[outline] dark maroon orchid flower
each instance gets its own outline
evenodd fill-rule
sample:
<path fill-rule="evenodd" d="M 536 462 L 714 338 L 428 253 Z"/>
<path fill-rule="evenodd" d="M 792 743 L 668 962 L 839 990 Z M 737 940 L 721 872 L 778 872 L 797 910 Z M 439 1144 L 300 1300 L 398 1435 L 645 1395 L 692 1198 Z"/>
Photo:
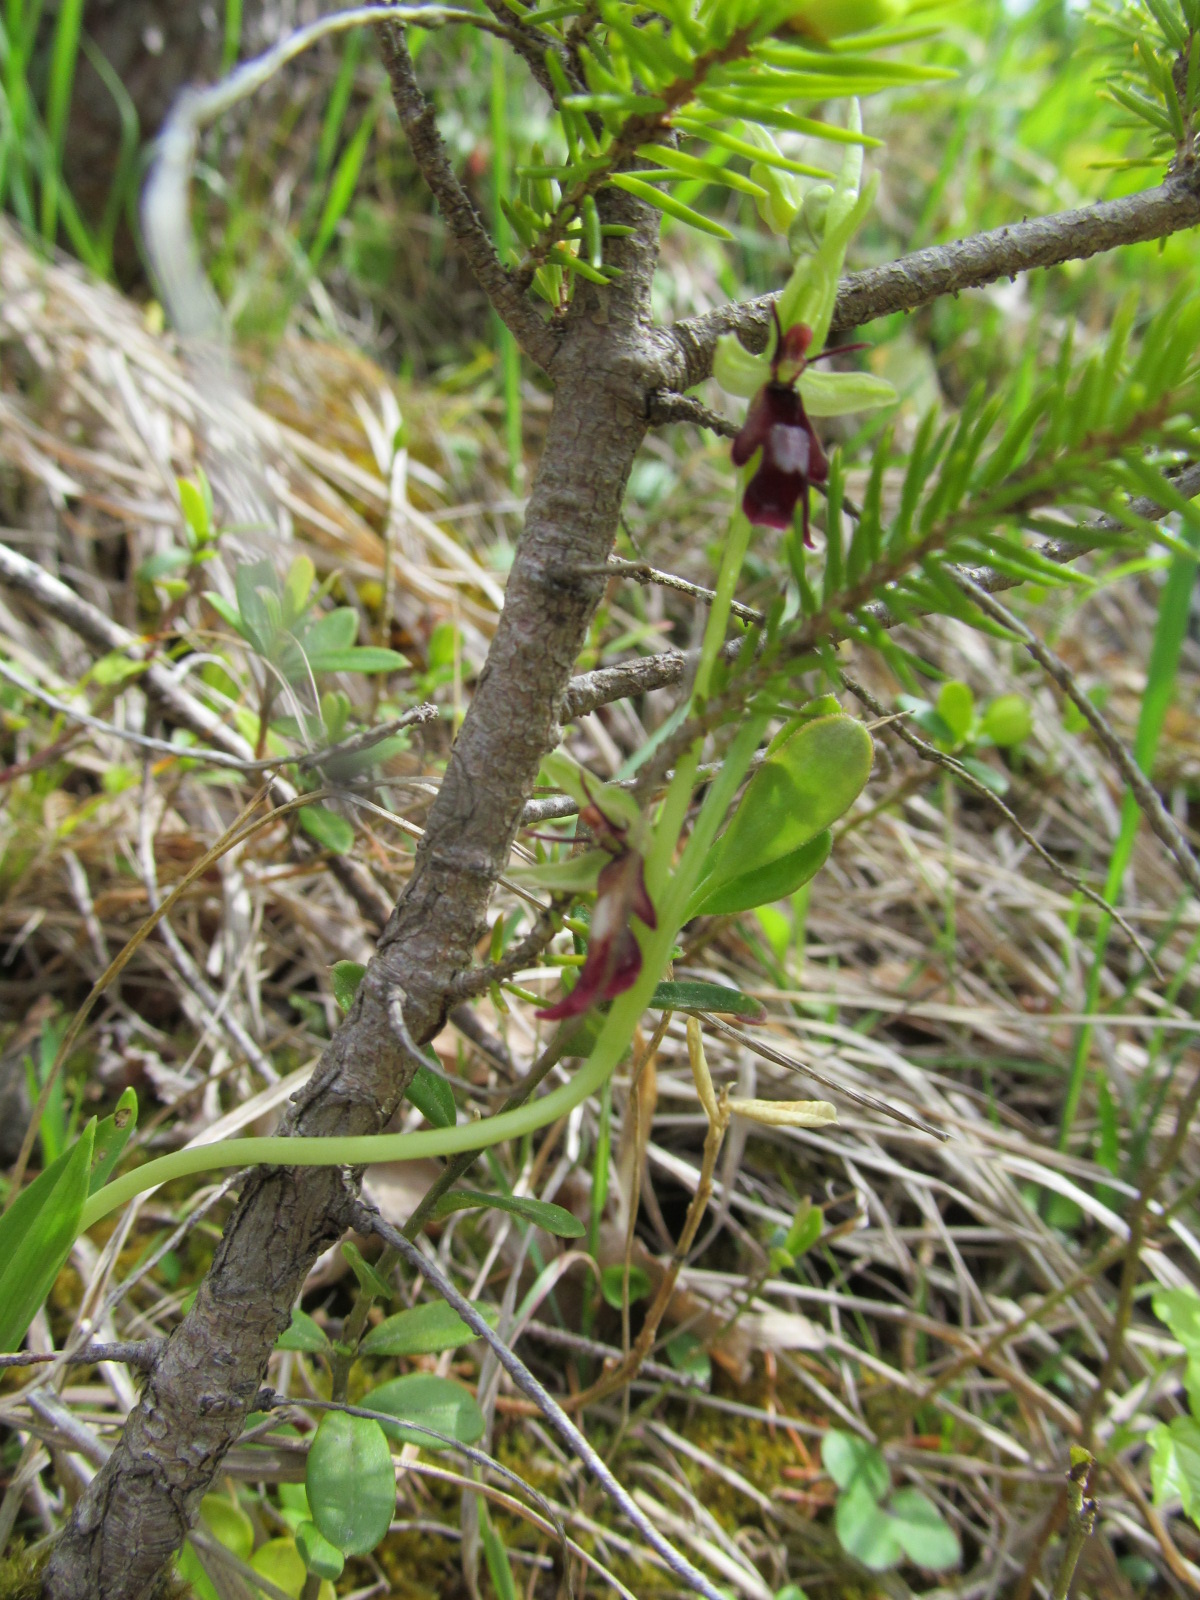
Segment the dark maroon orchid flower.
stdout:
<path fill-rule="evenodd" d="M 616 825 L 595 806 L 584 806 L 580 814 L 596 836 L 598 843 L 614 857 L 600 871 L 597 882 L 597 901 L 592 917 L 587 955 L 574 988 L 555 1005 L 536 1013 L 541 1020 L 556 1021 L 582 1014 L 600 1002 L 612 999 L 632 987 L 642 968 L 642 952 L 628 921 L 635 914 L 649 929 L 657 928 L 657 916 L 646 887 L 642 854 L 627 843 L 627 830 Z"/>
<path fill-rule="evenodd" d="M 813 337 L 812 328 L 800 322 L 783 333 L 773 306 L 777 336 L 771 379 L 755 395 L 743 426 L 732 444 L 732 459 L 735 466 L 745 466 L 761 448 L 761 459 L 743 494 L 743 510 L 750 523 L 785 530 L 791 527 L 797 502 L 801 507 L 804 544 L 811 547 L 809 484 L 825 485 L 828 477 L 828 460 L 805 409 L 797 383 L 809 360 L 807 352 Z M 824 351 L 812 361 L 864 347 L 853 345 Z"/>

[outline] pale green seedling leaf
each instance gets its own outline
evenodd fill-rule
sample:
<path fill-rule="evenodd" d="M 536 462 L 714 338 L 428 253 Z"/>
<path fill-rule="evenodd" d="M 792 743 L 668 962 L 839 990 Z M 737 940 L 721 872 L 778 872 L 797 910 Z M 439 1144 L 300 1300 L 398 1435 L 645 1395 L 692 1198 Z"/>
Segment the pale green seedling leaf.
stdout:
<path fill-rule="evenodd" d="M 479 1520 L 485 1558 L 492 1585 L 498 1600 L 517 1600 L 519 1595 L 506 1549 L 488 1514 L 486 1503 L 481 1499 L 479 1503 Z"/>
<path fill-rule="evenodd" d="M 254 1546 L 254 1528 L 246 1512 L 226 1495 L 210 1494 L 203 1497 L 200 1509 L 201 1518 L 217 1540 L 240 1560 L 248 1561 Z"/>
<path fill-rule="evenodd" d="M 631 1264 L 627 1276 L 624 1262 L 617 1262 L 603 1268 L 600 1277 L 601 1294 L 606 1303 L 615 1309 L 620 1309 L 627 1294 L 629 1303 L 633 1304 L 648 1297 L 653 1286 L 649 1275 L 644 1268 L 636 1264 Z"/>
<path fill-rule="evenodd" d="M 1156 1506 L 1164 1506 L 1177 1500 L 1182 1504 L 1184 1512 L 1200 1525 L 1200 1423 L 1194 1417 L 1174 1417 L 1170 1424 L 1158 1424 L 1148 1436 L 1152 1451 L 1150 1466 L 1153 1497 Z"/>
<path fill-rule="evenodd" d="M 1020 743 L 1031 735 L 1033 724 L 1032 711 L 1028 701 L 1018 693 L 996 697 L 987 707 L 982 717 L 981 731 L 996 747 L 1007 748 Z"/>
<path fill-rule="evenodd" d="M 321 1534 L 346 1556 L 363 1555 L 374 1549 L 386 1535 L 395 1509 L 396 1489 L 392 1460 L 385 1431 L 376 1420 L 331 1411 L 323 1417 L 308 1453 L 305 1483 L 312 1519 Z M 378 1391 L 370 1396 L 371 1409 L 389 1409 L 377 1406 Z"/>
<path fill-rule="evenodd" d="M 822 1439 L 821 1450 L 822 1464 L 840 1490 L 846 1491 L 856 1484 L 861 1484 L 874 1499 L 878 1500 L 888 1493 L 891 1483 L 889 1470 L 881 1451 L 875 1446 L 855 1435 L 839 1429 L 829 1429 Z"/>
<path fill-rule="evenodd" d="M 1169 1327 L 1173 1336 L 1184 1347 L 1187 1357 L 1185 1382 L 1193 1415 L 1200 1418 L 1200 1294 L 1191 1288 L 1157 1289 L 1152 1302 L 1155 1315 Z"/>
<path fill-rule="evenodd" d="M 974 716 L 974 696 L 968 684 L 958 680 L 950 680 L 941 686 L 936 704 L 936 711 L 950 732 L 952 738 L 957 744 L 965 741 L 970 733 Z"/>
<path fill-rule="evenodd" d="M 835 1509 L 834 1526 L 842 1548 L 871 1571 L 885 1571 L 899 1564 L 903 1553 L 892 1519 L 882 1508 L 861 1479 L 856 1479 L 848 1489 L 839 1495 Z"/>
<path fill-rule="evenodd" d="M 354 829 L 349 821 L 321 805 L 313 804 L 302 808 L 298 813 L 300 825 L 322 847 L 338 855 L 348 854 L 354 846 Z"/>
<path fill-rule="evenodd" d="M 935 1504 L 914 1486 L 898 1489 L 888 1503 L 893 1535 L 910 1561 L 931 1571 L 942 1571 L 958 1565 L 961 1559 L 961 1548 L 958 1537 Z"/>

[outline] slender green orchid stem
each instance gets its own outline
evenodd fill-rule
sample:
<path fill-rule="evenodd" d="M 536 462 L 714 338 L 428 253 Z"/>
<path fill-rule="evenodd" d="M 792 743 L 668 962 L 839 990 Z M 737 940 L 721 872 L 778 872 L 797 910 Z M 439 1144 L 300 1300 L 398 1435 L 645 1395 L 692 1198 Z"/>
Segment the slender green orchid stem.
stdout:
<path fill-rule="evenodd" d="M 766 716 L 751 716 L 743 724 L 710 788 L 679 864 L 671 865 L 693 790 L 694 768 L 699 758 L 698 745 L 680 763 L 656 826 L 646 865 L 652 885 L 660 893 L 658 928 L 643 936 L 643 968 L 635 985 L 613 1003 L 591 1055 L 573 1079 L 531 1103 L 477 1122 L 405 1133 L 337 1137 L 272 1136 L 227 1140 L 191 1147 L 150 1161 L 99 1189 L 84 1205 L 81 1232 L 141 1193 L 175 1179 L 216 1170 L 262 1165 L 301 1166 L 343 1166 L 451 1155 L 524 1136 L 565 1116 L 601 1088 L 625 1053 L 667 963 L 704 860 L 766 726 Z M 748 545 L 750 526 L 739 510 L 734 515 L 697 672 L 695 695 L 704 695 L 724 636 L 733 594 Z"/>

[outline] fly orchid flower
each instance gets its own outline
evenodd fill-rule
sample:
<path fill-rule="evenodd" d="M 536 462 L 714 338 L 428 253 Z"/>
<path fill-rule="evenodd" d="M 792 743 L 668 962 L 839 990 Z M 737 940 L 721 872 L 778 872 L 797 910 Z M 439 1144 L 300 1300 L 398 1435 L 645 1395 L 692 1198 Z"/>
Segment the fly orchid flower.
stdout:
<path fill-rule="evenodd" d="M 815 371 L 813 363 L 834 352 L 825 350 L 847 247 L 873 203 L 878 179 L 862 185 L 863 152 L 860 143 L 849 144 L 836 185 L 809 189 L 788 231 L 797 260 L 774 310 L 775 330 L 771 355 L 752 355 L 731 332 L 718 339 L 712 371 L 727 392 L 753 399 L 746 421 L 733 446 L 733 462 L 742 467 L 761 449 L 760 463 L 743 494 L 743 512 L 752 523 L 788 529 L 797 504 L 801 507 L 805 544 L 811 544 L 808 485 L 826 483 L 829 463 L 810 419 L 853 413 L 897 401 L 893 385 L 871 373 Z M 851 101 L 848 133 L 861 136 L 863 127 L 857 101 Z"/>
<path fill-rule="evenodd" d="M 804 544 L 811 547 L 809 484 L 824 485 L 828 477 L 828 460 L 806 411 L 798 385 L 803 374 L 812 361 L 864 348 L 863 344 L 835 347 L 810 358 L 807 354 L 813 339 L 813 329 L 803 322 L 782 331 L 776 308 L 772 308 L 776 329 L 775 351 L 770 364 L 770 379 L 755 395 L 745 422 L 732 447 L 733 464 L 742 467 L 761 449 L 759 466 L 747 484 L 741 507 L 750 523 L 785 530 L 791 527 L 796 504 L 800 503 Z"/>
<path fill-rule="evenodd" d="M 642 952 L 629 921 L 635 915 L 650 929 L 657 928 L 657 915 L 645 883 L 643 855 L 629 843 L 630 828 L 612 821 L 593 800 L 581 807 L 580 818 L 590 827 L 601 849 L 610 856 L 596 879 L 597 899 L 592 917 L 587 955 L 574 988 L 557 1003 L 536 1013 L 541 1020 L 556 1021 L 579 1015 L 601 1002 L 613 999 L 634 985 L 642 969 Z"/>

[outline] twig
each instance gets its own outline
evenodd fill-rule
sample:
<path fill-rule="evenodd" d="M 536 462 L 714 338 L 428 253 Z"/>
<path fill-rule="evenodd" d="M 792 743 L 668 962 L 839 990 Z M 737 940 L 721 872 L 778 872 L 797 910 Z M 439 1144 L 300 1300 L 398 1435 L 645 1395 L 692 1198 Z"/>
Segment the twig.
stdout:
<path fill-rule="evenodd" d="M 436 1289 L 473 1331 L 489 1345 L 501 1366 L 520 1390 L 532 1401 L 571 1451 L 579 1457 L 602 1488 L 670 1570 L 688 1588 L 710 1600 L 726 1600 L 719 1590 L 684 1556 L 664 1538 L 561 1407 L 478 1311 L 459 1291 L 437 1263 L 433 1261 L 376 1212 L 358 1201 L 349 1206 L 352 1225 L 364 1232 L 375 1232 Z"/>
<path fill-rule="evenodd" d="M 558 340 L 552 328 L 542 318 L 498 256 L 487 228 L 454 170 L 436 124 L 435 111 L 420 89 L 401 25 L 386 22 L 377 30 L 396 108 L 417 165 L 436 200 L 449 229 L 495 311 L 513 335 L 523 352 L 545 370 L 549 370 L 558 351 Z"/>
<path fill-rule="evenodd" d="M 493 984 L 509 978 L 540 956 L 555 935 L 561 925 L 557 917 L 549 913 L 543 913 L 532 930 L 521 939 L 498 961 L 463 971 L 452 981 L 447 998 L 452 1002 L 458 1002 L 484 994 Z"/>
<path fill-rule="evenodd" d="M 54 711 L 87 728 L 144 750 L 198 763 L 232 769 L 244 773 L 260 773 L 293 763 L 301 771 L 311 770 L 330 760 L 358 754 L 389 738 L 405 727 L 438 719 L 439 712 L 433 704 L 422 704 L 387 722 L 358 732 L 335 744 L 303 755 L 285 754 L 261 760 L 248 760 L 227 752 L 204 747 L 186 746 L 107 723 L 58 698 L 15 672 L 0 660 L 0 676 Z"/>
<path fill-rule="evenodd" d="M 679 422 L 692 424 L 726 438 L 735 438 L 742 425 L 720 415 L 692 396 L 660 389 L 651 395 L 648 404 L 648 415 L 651 425 L 657 427 Z"/>
<path fill-rule="evenodd" d="M 1084 1447 L 1094 1445 L 1097 1426 L 1104 1402 L 1121 1368 L 1141 1270 L 1141 1254 L 1154 1223 L 1152 1210 L 1163 1183 L 1182 1158 L 1200 1101 L 1200 1069 L 1194 1075 L 1176 1115 L 1175 1127 L 1160 1157 L 1143 1179 L 1129 1221 L 1129 1230 L 1122 1254 L 1116 1309 L 1102 1367 L 1080 1419 L 1080 1438 Z M 1061 1490 L 1034 1539 L 1016 1587 L 1013 1600 L 1029 1600 L 1047 1544 L 1062 1524 L 1068 1508 L 1067 1490 Z"/>
<path fill-rule="evenodd" d="M 1083 1449 L 1074 1449 L 1072 1453 L 1072 1462 L 1067 1474 L 1068 1516 L 1068 1531 L 1060 1564 L 1053 1586 L 1051 1600 L 1068 1600 L 1073 1576 L 1085 1543 L 1094 1531 L 1098 1513 L 1098 1502 L 1087 1493 L 1095 1463 L 1090 1453 Z"/>
<path fill-rule="evenodd" d="M 1160 186 L 1127 197 L 1025 221 L 910 254 L 888 264 L 846 277 L 840 286 L 830 332 L 842 332 L 895 312 L 913 310 L 943 296 L 1033 270 L 1084 258 L 1133 243 L 1155 239 L 1200 225 L 1200 192 L 1192 181 L 1173 176 Z M 758 352 L 766 348 L 776 294 L 749 302 L 728 305 L 676 324 L 670 331 L 675 343 L 674 362 L 664 374 L 664 389 L 684 391 L 711 375 L 716 340 L 724 333 L 736 332 L 748 349 Z"/>
<path fill-rule="evenodd" d="M 169 917 L 162 915 L 159 920 L 158 931 L 184 982 L 198 1001 L 203 1014 L 200 1020 L 204 1029 L 215 1026 L 224 1031 L 247 1060 L 267 1082 L 279 1082 L 279 1074 L 257 1042 L 246 1030 L 230 1008 L 230 996 L 220 997 L 210 985 L 176 932 Z M 148 762 L 143 768 L 142 795 L 138 823 L 138 858 L 150 913 L 158 912 L 161 904 L 153 841 L 153 814 Z"/>
<path fill-rule="evenodd" d="M 26 1351 L 0 1355 L 0 1370 L 58 1363 L 77 1365 L 92 1365 L 104 1362 L 116 1362 L 146 1372 L 151 1371 L 166 1340 L 162 1339 L 137 1340 L 112 1343 L 89 1344 L 76 1350 L 41 1353 Z"/>
<path fill-rule="evenodd" d="M 563 721 L 575 720 L 609 703 L 680 683 L 694 666 L 699 654 L 671 650 L 578 675 L 571 680 L 564 701 Z M 1070 564 L 1096 547 L 1097 537 L 1127 530 L 1127 523 L 1112 517 L 1103 517 L 1080 526 L 1076 537 L 1047 541 L 1035 547 L 1035 553 L 1043 559 L 1060 564 Z M 1029 580 L 985 566 L 947 566 L 942 569 L 952 578 L 960 574 L 989 595 L 1014 588 Z M 859 616 L 889 630 L 900 623 L 883 602 L 874 601 L 857 608 Z M 1200 492 L 1200 464 L 1190 463 L 1172 481 L 1179 493 L 1190 500 Z M 1136 497 L 1128 503 L 1131 514 L 1150 520 L 1167 515 L 1167 508 L 1147 497 Z M 725 646 L 725 659 L 733 659 L 741 648 L 741 640 L 734 639 Z M 908 613 L 912 620 L 928 613 L 916 606 Z"/>
<path fill-rule="evenodd" d="M 1132 792 L 1152 830 L 1174 859 L 1185 881 L 1200 897 L 1200 867 L 1180 829 L 1164 806 L 1160 797 L 1127 748 L 1063 661 L 1037 638 L 1025 624 L 963 573 L 951 571 L 951 575 L 960 587 L 984 613 L 1013 633 L 1086 719 L 1105 751 Z"/>
<path fill-rule="evenodd" d="M 716 598 L 715 591 L 654 567 L 643 561 L 627 561 L 617 557 L 610 557 L 608 562 L 562 568 L 561 577 L 593 576 L 610 576 L 627 578 L 646 586 L 652 585 L 671 589 L 711 605 Z M 762 612 L 734 600 L 730 606 L 733 614 L 752 624 L 761 625 L 767 620 Z"/>
<path fill-rule="evenodd" d="M 1019 835 L 1059 879 L 1093 903 L 1119 926 L 1156 977 L 1162 978 L 1161 970 L 1143 941 L 1119 911 L 1079 876 L 1056 859 L 1024 825 L 1002 798 L 974 775 L 959 761 L 916 735 L 901 717 L 892 722 L 895 732 L 922 759 L 951 773 L 968 788 L 999 811 Z M 843 672 L 841 679 L 846 688 L 878 717 L 888 716 L 886 709 L 865 687 Z"/>

